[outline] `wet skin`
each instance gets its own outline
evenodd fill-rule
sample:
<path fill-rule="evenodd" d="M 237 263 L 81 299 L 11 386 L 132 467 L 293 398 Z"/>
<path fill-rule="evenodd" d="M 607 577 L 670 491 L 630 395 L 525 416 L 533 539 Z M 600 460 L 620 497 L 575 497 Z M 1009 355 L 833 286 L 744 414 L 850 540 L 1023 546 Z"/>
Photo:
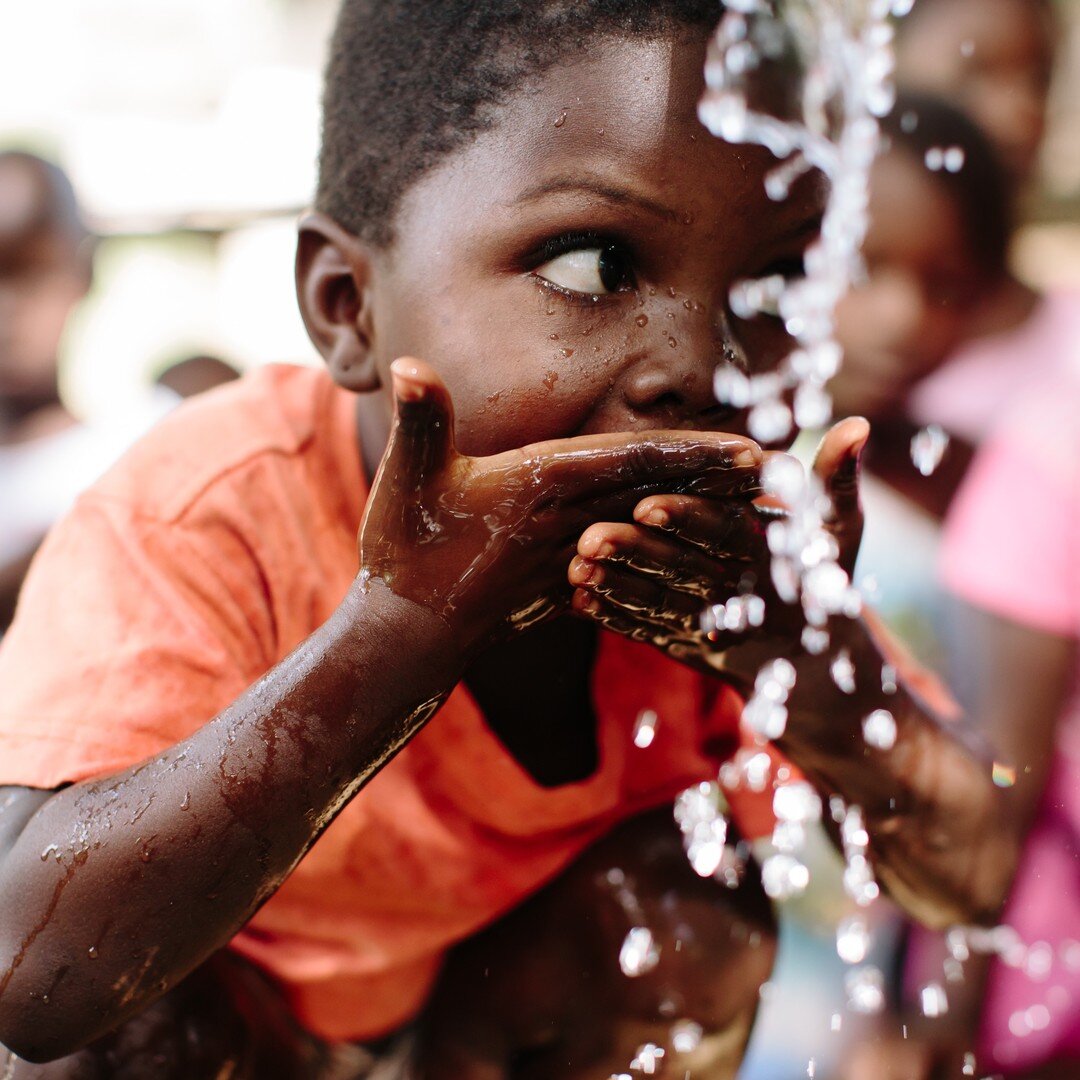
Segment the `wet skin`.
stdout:
<path fill-rule="evenodd" d="M 0 825 L 9 840 L 0 860 L 0 1040 L 37 1061 L 62 1056 L 139 1012 L 223 946 L 282 881 L 342 806 L 431 717 L 450 690 L 523 618 L 569 606 L 591 623 L 652 640 L 712 672 L 724 642 L 707 642 L 686 620 L 692 605 L 731 594 L 734 564 L 766 566 L 762 535 L 747 507 L 759 450 L 722 429 L 739 426 L 710 401 L 709 377 L 725 354 L 755 367 L 774 363 L 786 345 L 779 325 L 766 319 L 737 326 L 725 309 L 735 279 L 797 262 L 817 212 L 813 190 L 778 209 L 761 194 L 766 157 L 722 146 L 695 125 L 704 44 L 612 42 L 515 96 L 494 128 L 415 184 L 402 203 L 393 244 L 373 250 L 316 214 L 303 224 L 298 260 L 299 295 L 309 330 L 339 382 L 359 392 L 363 458 L 374 464 L 388 443 L 360 535 L 361 574 L 333 617 L 236 703 L 184 742 L 133 770 L 54 793 L 17 793 Z M 790 615 L 775 605 L 765 632 L 725 653 L 722 676 L 746 682 L 769 656 L 790 655 L 800 670 L 784 749 L 821 785 L 863 805 L 875 837 L 880 877 L 909 906 L 936 922 L 984 915 L 999 903 L 1009 860 L 1006 839 L 990 827 L 998 796 L 980 764 L 904 692 L 886 700 L 879 691 L 881 654 L 857 622 L 834 628 L 834 639 L 853 651 L 860 691 L 845 697 L 829 682 L 826 659 L 801 656 Z M 867 427 L 857 420 L 839 428 L 824 445 L 818 467 L 834 496 L 839 544 L 850 561 L 860 532 L 855 463 Z M 862 715 L 888 704 L 902 732 L 894 754 L 866 756 L 858 733 Z M 662 576 L 672 564 L 688 570 L 685 581 Z M 430 360 L 396 362 L 404 352 Z"/>

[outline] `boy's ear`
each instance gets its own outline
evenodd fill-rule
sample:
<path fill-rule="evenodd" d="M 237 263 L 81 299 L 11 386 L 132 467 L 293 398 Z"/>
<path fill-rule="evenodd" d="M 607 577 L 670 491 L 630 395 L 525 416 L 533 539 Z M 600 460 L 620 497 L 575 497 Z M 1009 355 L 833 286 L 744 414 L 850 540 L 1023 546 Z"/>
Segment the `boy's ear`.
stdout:
<path fill-rule="evenodd" d="M 326 362 L 335 381 L 343 387 L 358 392 L 374 390 L 381 384 L 374 357 L 371 278 L 373 271 L 372 253 L 369 246 L 320 212 L 309 212 L 300 220 L 296 264 L 296 282 L 299 305 L 308 334 Z"/>

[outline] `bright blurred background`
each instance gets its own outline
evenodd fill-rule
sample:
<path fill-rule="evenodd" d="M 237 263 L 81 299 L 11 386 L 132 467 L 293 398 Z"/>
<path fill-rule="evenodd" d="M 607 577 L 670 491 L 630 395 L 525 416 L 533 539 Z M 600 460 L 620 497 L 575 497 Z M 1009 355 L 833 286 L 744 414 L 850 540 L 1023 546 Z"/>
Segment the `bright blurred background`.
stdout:
<path fill-rule="evenodd" d="M 212 354 L 242 368 L 274 360 L 309 361 L 314 359 L 293 300 L 292 263 L 296 215 L 312 198 L 318 140 L 320 72 L 336 4 L 330 0 L 37 0 L 31 4 L 5 5 L 0 20 L 0 146 L 17 146 L 56 160 L 69 172 L 90 219 L 101 238 L 94 290 L 71 327 L 63 348 L 65 398 L 77 413 L 93 417 L 185 355 Z"/>
<path fill-rule="evenodd" d="M 18 145 L 55 159 L 69 171 L 94 225 L 103 238 L 94 290 L 68 334 L 63 356 L 65 398 L 77 413 L 93 416 L 112 400 L 183 356 L 209 353 L 243 368 L 274 360 L 310 361 L 313 357 L 293 302 L 291 267 L 295 217 L 312 197 L 317 149 L 319 81 L 336 0 L 36 0 L 5 5 L 0 20 L 0 146 Z M 1056 89 L 1055 119 L 1043 166 L 1044 183 L 1016 248 L 1023 274 L 1041 284 L 1080 280 L 1080 2 L 1064 0 L 1070 35 Z"/>

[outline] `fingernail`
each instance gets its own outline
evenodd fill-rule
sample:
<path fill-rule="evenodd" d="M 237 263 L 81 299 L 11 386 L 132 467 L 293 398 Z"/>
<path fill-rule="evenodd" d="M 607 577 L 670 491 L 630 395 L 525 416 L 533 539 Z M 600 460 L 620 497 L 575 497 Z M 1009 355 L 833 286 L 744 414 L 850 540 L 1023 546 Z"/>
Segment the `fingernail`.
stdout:
<path fill-rule="evenodd" d="M 599 567 L 590 560 L 579 556 L 574 561 L 571 568 L 571 577 L 575 584 L 583 586 L 593 584 L 602 579 L 602 574 Z"/>
<path fill-rule="evenodd" d="M 644 524 L 655 527 L 662 528 L 667 527 L 670 523 L 670 515 L 664 510 L 657 508 L 652 508 L 639 520 Z"/>
<path fill-rule="evenodd" d="M 589 559 L 608 558 L 614 553 L 613 549 L 602 536 L 587 534 L 579 540 L 578 554 Z"/>
<path fill-rule="evenodd" d="M 419 380 L 419 371 L 415 363 L 401 358 L 392 362 L 391 369 L 394 381 L 394 392 L 399 399 L 405 401 L 419 401 L 424 397 L 425 391 L 424 385 Z"/>
<path fill-rule="evenodd" d="M 734 466 L 738 468 L 751 468 L 760 465 L 762 458 L 762 452 L 759 447 L 751 445 L 746 447 L 738 452 L 733 459 Z"/>

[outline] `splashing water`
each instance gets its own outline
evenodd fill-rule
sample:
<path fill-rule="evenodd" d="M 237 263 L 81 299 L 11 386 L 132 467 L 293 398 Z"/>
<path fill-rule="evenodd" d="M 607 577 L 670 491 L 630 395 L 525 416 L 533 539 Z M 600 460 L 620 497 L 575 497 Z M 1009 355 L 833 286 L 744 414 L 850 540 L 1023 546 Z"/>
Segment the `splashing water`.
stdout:
<path fill-rule="evenodd" d="M 743 318 L 766 312 L 779 314 L 798 346 L 776 372 L 754 376 L 729 363 L 717 375 L 717 396 L 736 407 L 751 406 L 750 429 L 755 438 L 768 443 L 785 438 L 794 426 L 821 427 L 831 418 L 831 402 L 824 386 L 840 366 L 840 350 L 834 339 L 834 308 L 862 270 L 860 250 L 868 225 L 868 180 L 880 139 L 878 120 L 894 105 L 891 15 L 906 14 L 912 0 L 730 0 L 710 47 L 706 69 L 706 93 L 699 107 L 700 120 L 713 134 L 732 144 L 757 144 L 769 149 L 781 162 L 766 181 L 766 193 L 776 201 L 786 197 L 797 178 L 817 169 L 832 185 L 819 239 L 806 254 L 806 276 L 795 281 L 777 277 L 739 283 L 730 297 L 733 312 Z M 763 77 L 771 73 L 797 76 L 796 103 L 784 117 L 756 110 L 751 103 L 761 95 Z M 793 411 L 786 399 L 793 394 Z"/>
<path fill-rule="evenodd" d="M 950 444 L 950 436 L 938 425 L 930 425 L 917 432 L 911 443 L 911 459 L 916 468 L 922 476 L 928 477 L 934 474 L 941 463 Z"/>
<path fill-rule="evenodd" d="M 628 978 L 638 978 L 655 969 L 660 960 L 660 951 L 649 928 L 639 926 L 633 928 L 627 933 L 620 951 L 619 961 L 622 972 Z"/>

